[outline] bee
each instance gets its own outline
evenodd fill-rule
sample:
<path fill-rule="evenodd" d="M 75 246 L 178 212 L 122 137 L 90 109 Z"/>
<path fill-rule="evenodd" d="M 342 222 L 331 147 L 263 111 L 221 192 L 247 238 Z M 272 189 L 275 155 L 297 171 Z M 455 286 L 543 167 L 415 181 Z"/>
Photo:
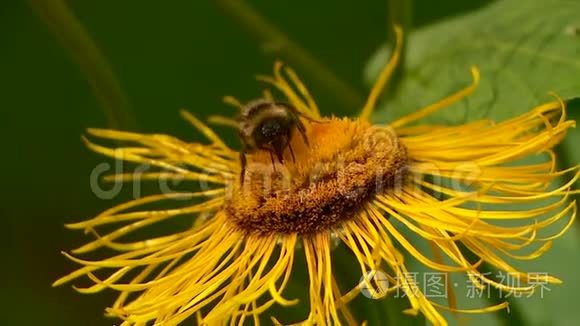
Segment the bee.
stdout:
<path fill-rule="evenodd" d="M 294 107 L 287 103 L 270 101 L 262 99 L 250 102 L 243 108 L 240 116 L 239 129 L 239 134 L 242 144 L 242 148 L 240 152 L 241 173 L 240 178 L 242 185 L 244 180 L 246 165 L 246 154 L 254 152 L 258 150 L 265 150 L 269 152 L 273 167 L 275 168 L 274 155 L 280 163 L 283 163 L 283 153 L 288 146 L 293 160 L 295 160 L 294 153 L 290 144 L 291 137 L 295 129 L 300 133 L 305 144 L 309 146 L 305 128 L 300 118 L 311 119 L 303 115 Z"/>

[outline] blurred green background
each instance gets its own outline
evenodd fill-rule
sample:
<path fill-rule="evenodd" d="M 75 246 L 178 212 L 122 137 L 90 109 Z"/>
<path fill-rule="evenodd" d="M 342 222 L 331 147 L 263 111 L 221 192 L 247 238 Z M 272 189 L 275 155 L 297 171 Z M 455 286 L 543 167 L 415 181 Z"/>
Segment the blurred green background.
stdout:
<path fill-rule="evenodd" d="M 77 59 L 91 55 L 82 52 L 82 44 L 67 43 L 42 15 L 58 2 L 5 0 L 0 3 L 0 95 L 2 153 L 1 166 L 3 186 L 0 215 L 3 219 L 1 280 L 2 284 L 0 324 L 6 325 L 110 325 L 114 322 L 103 317 L 103 310 L 112 298 L 111 293 L 79 295 L 68 286 L 51 288 L 51 282 L 75 268 L 59 252 L 79 245 L 87 239 L 79 232 L 66 231 L 62 224 L 89 217 L 120 201 L 96 199 L 89 186 L 89 174 L 96 165 L 105 160 L 84 148 L 79 139 L 87 127 L 109 127 L 110 123 L 88 80 L 87 70 Z M 104 0 L 100 1 L 67 1 L 68 6 L 97 45 L 115 74 L 126 100 L 112 96 L 128 114 L 118 122 L 118 127 L 146 132 L 168 133 L 194 141 L 198 136 L 178 115 L 178 108 L 186 108 L 201 117 L 217 113 L 229 114 L 234 112 L 221 101 L 222 96 L 230 94 L 246 100 L 258 97 L 260 88 L 253 76 L 258 73 L 269 73 L 276 58 L 277 44 L 261 42 L 216 2 L 183 0 L 163 2 L 127 0 L 123 1 Z M 361 2 L 343 1 L 253 1 L 246 2 L 346 83 L 355 94 L 365 95 L 369 86 L 364 82 L 363 70 L 368 60 L 389 37 L 389 4 L 383 0 Z M 456 15 L 479 9 L 491 1 L 439 0 L 416 0 L 410 8 L 411 23 L 414 28 L 424 27 Z M 294 65 L 321 104 L 324 112 L 340 115 L 355 114 L 357 109 L 346 105 L 299 65 Z M 569 300 L 565 296 L 553 300 Z"/>

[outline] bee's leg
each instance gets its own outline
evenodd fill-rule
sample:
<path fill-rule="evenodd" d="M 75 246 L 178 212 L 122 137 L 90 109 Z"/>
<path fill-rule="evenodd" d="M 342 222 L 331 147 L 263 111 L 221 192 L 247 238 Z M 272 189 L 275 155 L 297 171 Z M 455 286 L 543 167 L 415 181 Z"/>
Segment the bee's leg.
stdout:
<path fill-rule="evenodd" d="M 277 173 L 276 168 L 275 162 L 274 159 L 273 152 L 271 151 L 269 151 L 272 165 L 274 173 Z"/>
<path fill-rule="evenodd" d="M 270 152 L 275 154 L 280 164 L 284 164 L 283 153 L 289 142 L 290 137 L 290 133 L 287 133 L 289 134 L 277 138 L 271 143 L 271 147 Z"/>
<path fill-rule="evenodd" d="M 240 182 L 242 186 L 244 183 L 245 173 L 247 161 L 246 163 L 245 148 L 245 146 L 240 152 L 240 163 L 241 167 L 240 178 Z"/>
<path fill-rule="evenodd" d="M 296 121 L 296 126 L 302 137 L 306 145 L 309 146 L 309 143 L 306 134 L 306 130 L 304 125 L 301 120 L 297 118 Z"/>
<path fill-rule="evenodd" d="M 278 160 L 281 164 L 284 164 L 283 154 L 283 150 L 279 150 L 281 151 L 276 151 L 276 155 Z"/>
<path fill-rule="evenodd" d="M 290 152 L 293 162 L 297 161 L 295 160 L 295 156 L 292 148 L 291 143 L 288 143 L 288 145 Z"/>

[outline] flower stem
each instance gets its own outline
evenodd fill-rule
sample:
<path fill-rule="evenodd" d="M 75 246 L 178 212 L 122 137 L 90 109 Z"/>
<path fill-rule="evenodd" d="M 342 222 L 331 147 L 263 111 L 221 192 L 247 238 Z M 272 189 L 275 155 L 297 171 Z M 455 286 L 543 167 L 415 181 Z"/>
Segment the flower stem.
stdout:
<path fill-rule="evenodd" d="M 29 0 L 30 5 L 52 33 L 78 65 L 90 85 L 95 96 L 106 117 L 108 124 L 111 128 L 134 129 L 135 123 L 129 107 L 129 103 L 111 67 L 94 41 L 75 15 L 63 0 L 53 0 L 49 1 L 39 0 Z"/>
<path fill-rule="evenodd" d="M 354 89 L 347 83 L 342 80 L 334 73 L 298 44 L 290 39 L 272 23 L 258 13 L 243 0 L 216 0 L 215 3 L 220 7 L 223 12 L 237 21 L 248 33 L 252 35 L 283 59 L 300 68 L 318 85 L 322 88 L 331 96 L 350 110 L 354 107 L 358 108 L 362 106 L 364 102 L 364 98 Z"/>

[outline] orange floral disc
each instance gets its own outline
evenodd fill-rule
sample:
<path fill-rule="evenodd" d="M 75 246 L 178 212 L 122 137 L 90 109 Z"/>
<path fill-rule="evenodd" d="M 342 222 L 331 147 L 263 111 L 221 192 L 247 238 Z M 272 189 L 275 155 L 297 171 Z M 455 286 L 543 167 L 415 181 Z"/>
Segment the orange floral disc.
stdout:
<path fill-rule="evenodd" d="M 352 217 L 365 201 L 375 193 L 382 193 L 401 184 L 407 165 L 407 157 L 405 149 L 391 128 L 374 126 L 364 121 L 347 119 L 327 118 L 318 122 L 305 123 L 309 145 L 305 144 L 301 136 L 295 133 L 292 138 L 290 144 L 294 153 L 294 160 L 289 150 L 285 150 L 283 163 L 272 162 L 268 152 L 261 151 L 251 155 L 246 175 L 246 183 L 237 184 L 225 206 L 228 217 L 242 229 L 249 233 L 292 233 L 305 234 L 331 228 L 341 221 Z"/>

